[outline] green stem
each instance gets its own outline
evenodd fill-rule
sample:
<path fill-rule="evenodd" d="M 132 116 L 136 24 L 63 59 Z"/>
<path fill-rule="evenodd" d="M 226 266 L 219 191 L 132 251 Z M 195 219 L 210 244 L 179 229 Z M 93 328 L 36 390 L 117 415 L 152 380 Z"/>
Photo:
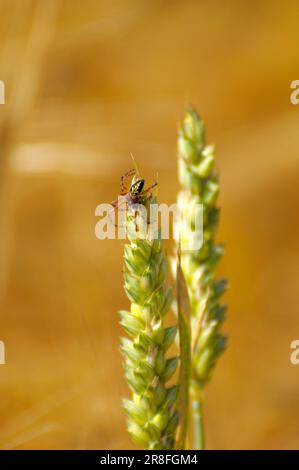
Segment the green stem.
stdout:
<path fill-rule="evenodd" d="M 192 402 L 193 414 L 194 427 L 195 445 L 195 449 L 198 450 L 204 450 L 205 448 L 204 428 L 203 421 L 203 417 L 202 402 L 199 400 L 193 400 Z"/>

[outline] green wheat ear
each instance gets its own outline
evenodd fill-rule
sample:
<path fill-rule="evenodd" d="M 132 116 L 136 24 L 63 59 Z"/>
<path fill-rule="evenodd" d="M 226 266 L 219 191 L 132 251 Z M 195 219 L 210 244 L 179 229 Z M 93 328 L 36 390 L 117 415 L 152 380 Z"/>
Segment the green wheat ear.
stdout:
<path fill-rule="evenodd" d="M 131 303 L 130 311 L 120 311 L 121 323 L 129 338 L 121 338 L 121 348 L 125 362 L 125 375 L 132 394 L 131 400 L 123 399 L 123 404 L 127 417 L 128 431 L 133 441 L 138 445 L 147 449 L 171 449 L 174 445 L 174 436 L 178 421 L 177 403 L 178 389 L 176 385 L 168 387 L 167 383 L 175 372 L 178 362 L 178 357 L 167 358 L 166 354 L 176 335 L 177 330 L 175 326 L 165 328 L 164 319 L 170 308 L 172 301 L 172 294 L 171 289 L 166 282 L 167 264 L 161 239 L 151 239 L 150 228 L 146 229 L 145 237 L 141 240 L 132 235 L 132 226 L 135 222 L 133 214 L 128 209 L 127 216 L 127 236 L 129 240 L 124 249 L 124 261 L 125 265 L 124 284 L 125 291 Z"/>
<path fill-rule="evenodd" d="M 205 144 L 205 127 L 197 112 L 193 109 L 189 109 L 186 113 L 179 132 L 178 142 L 179 162 L 179 179 L 183 188 L 178 197 L 178 204 L 182 215 L 193 210 L 196 204 L 203 204 L 203 244 L 199 250 L 188 253 L 182 254 L 182 267 L 188 289 L 191 308 L 192 354 L 192 367 L 191 396 L 193 400 L 193 405 L 195 424 L 196 448 L 204 448 L 204 442 L 201 411 L 202 405 L 202 391 L 210 377 L 217 360 L 226 347 L 226 339 L 220 332 L 220 327 L 225 318 L 226 307 L 220 304 L 220 298 L 227 288 L 227 283 L 225 279 L 216 279 L 214 270 L 223 252 L 223 246 L 215 243 L 214 239 L 219 219 L 219 209 L 216 204 L 219 188 L 218 177 L 214 169 L 215 159 L 213 146 Z M 179 227 L 181 239 L 188 240 L 197 235 L 190 231 L 184 223 Z M 192 217 L 197 217 L 194 212 Z"/>

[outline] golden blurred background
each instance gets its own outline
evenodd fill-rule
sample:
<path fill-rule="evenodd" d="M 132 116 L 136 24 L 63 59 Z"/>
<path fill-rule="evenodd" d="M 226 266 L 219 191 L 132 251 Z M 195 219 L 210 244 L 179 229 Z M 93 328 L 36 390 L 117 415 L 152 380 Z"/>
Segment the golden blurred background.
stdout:
<path fill-rule="evenodd" d="M 148 182 L 159 172 L 159 200 L 174 203 L 178 187 L 176 172 L 176 136 L 178 123 L 189 101 L 198 108 L 206 124 L 209 142 L 215 142 L 221 179 L 222 216 L 219 239 L 227 245 L 220 271 L 230 279 L 230 290 L 226 298 L 230 315 L 224 327 L 229 336 L 229 349 L 221 359 L 206 393 L 205 417 L 208 449 L 299 449 L 299 366 L 290 365 L 290 341 L 299 338 L 298 306 L 299 242 L 298 204 L 299 200 L 298 136 L 299 108 L 290 103 L 290 82 L 298 78 L 299 6 L 296 0 L 209 1 L 199 0 L 0 0 L 0 78 L 6 85 L 6 104 L 0 106 L 0 339 L 6 343 L 6 364 L 0 366 L 0 449 L 133 449 L 126 432 L 120 398 L 129 394 L 123 378 L 117 310 L 129 305 L 122 288 L 122 241 L 98 241 L 94 234 L 96 205 L 113 200 L 119 193 L 119 177 L 132 166 L 129 154 L 132 150 Z"/>

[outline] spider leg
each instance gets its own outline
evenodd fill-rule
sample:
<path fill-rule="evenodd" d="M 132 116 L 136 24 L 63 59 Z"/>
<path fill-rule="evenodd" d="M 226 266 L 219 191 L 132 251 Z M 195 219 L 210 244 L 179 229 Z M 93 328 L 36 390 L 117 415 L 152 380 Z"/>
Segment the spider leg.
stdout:
<path fill-rule="evenodd" d="M 136 174 L 136 170 L 134 169 L 132 169 L 130 170 L 121 176 L 120 183 L 121 191 L 121 195 L 125 195 L 128 191 L 125 185 L 125 182 L 127 178 Z"/>
<path fill-rule="evenodd" d="M 110 201 L 110 205 L 111 205 L 115 208 L 119 207 L 118 206 L 118 199 L 115 200 L 111 202 Z"/>
<path fill-rule="evenodd" d="M 111 218 L 111 214 L 113 211 L 114 213 L 117 208 L 119 212 L 120 211 L 124 211 L 126 209 L 120 209 L 121 206 L 125 203 L 127 203 L 127 198 L 124 198 L 120 203 L 118 199 L 113 201 L 110 204 L 114 207 L 107 214 L 110 220 L 115 227 L 116 227 L 120 226 L 114 222 L 113 221 Z"/>
<path fill-rule="evenodd" d="M 158 183 L 154 181 L 152 185 L 146 189 L 141 192 L 140 195 L 141 196 L 142 196 L 150 191 L 154 188 L 157 187 Z"/>
<path fill-rule="evenodd" d="M 121 196 L 119 196 L 118 199 L 114 200 L 115 201 L 110 202 L 110 206 L 111 205 L 115 208 L 117 208 L 121 206 L 124 202 L 128 202 L 127 197 Z"/>

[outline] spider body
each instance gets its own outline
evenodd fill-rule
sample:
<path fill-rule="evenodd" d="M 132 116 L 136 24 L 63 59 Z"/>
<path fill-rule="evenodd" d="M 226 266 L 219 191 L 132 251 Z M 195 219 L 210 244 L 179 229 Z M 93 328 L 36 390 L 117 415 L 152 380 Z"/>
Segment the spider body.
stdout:
<path fill-rule="evenodd" d="M 144 190 L 145 180 L 139 177 L 136 178 L 136 172 L 134 168 L 123 175 L 122 174 L 120 183 L 121 187 L 121 195 L 123 198 L 121 202 L 118 200 L 113 201 L 111 204 L 114 210 L 125 204 L 128 208 L 132 208 L 136 204 L 145 204 L 151 197 L 150 191 L 157 186 L 158 183 L 154 181 L 151 186 Z M 133 177 L 129 190 L 125 187 L 125 180 L 131 176 Z"/>
<path fill-rule="evenodd" d="M 132 199 L 133 199 L 139 196 L 142 192 L 143 188 L 144 188 L 145 180 L 140 178 L 141 179 L 139 179 L 131 184 L 130 188 L 129 193 Z"/>

